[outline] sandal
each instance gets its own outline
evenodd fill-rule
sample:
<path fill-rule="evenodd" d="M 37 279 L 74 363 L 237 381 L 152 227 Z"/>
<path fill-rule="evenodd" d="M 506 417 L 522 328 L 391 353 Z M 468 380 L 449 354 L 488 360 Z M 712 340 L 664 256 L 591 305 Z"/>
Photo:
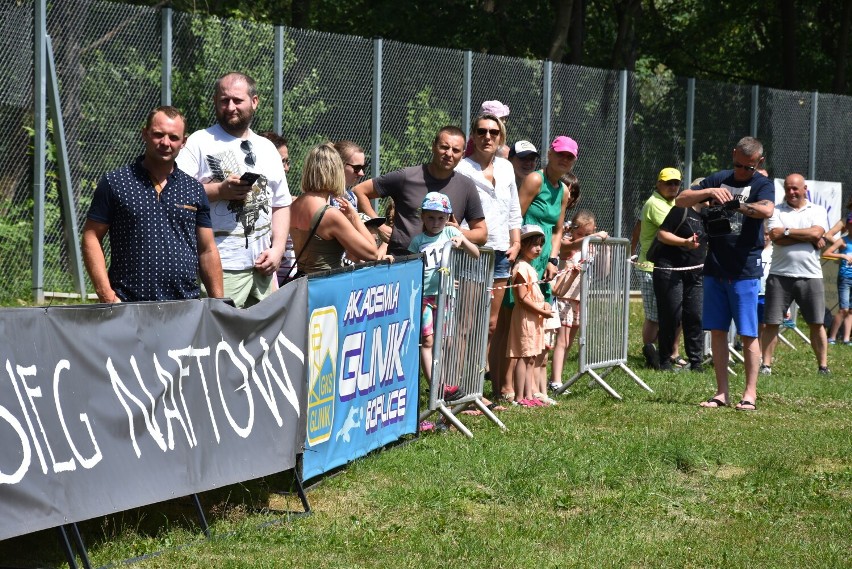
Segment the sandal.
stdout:
<path fill-rule="evenodd" d="M 499 400 L 505 402 L 510 403 L 514 401 L 515 399 L 515 393 L 513 392 L 508 392 L 500 395 Z"/>
<path fill-rule="evenodd" d="M 681 368 L 683 368 L 689 365 L 688 361 L 682 357 L 678 356 L 677 358 L 674 357 L 670 358 L 672 365 Z"/>
<path fill-rule="evenodd" d="M 549 397 L 543 393 L 534 393 L 534 398 L 539 401 L 545 406 L 549 406 L 556 405 L 557 401 Z"/>

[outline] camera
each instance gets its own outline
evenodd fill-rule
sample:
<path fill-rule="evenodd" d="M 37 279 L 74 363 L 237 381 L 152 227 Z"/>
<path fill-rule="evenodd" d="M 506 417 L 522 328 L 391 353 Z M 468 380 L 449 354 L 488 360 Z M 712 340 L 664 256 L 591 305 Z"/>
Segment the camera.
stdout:
<path fill-rule="evenodd" d="M 712 206 L 704 209 L 704 223 L 707 234 L 711 237 L 727 235 L 731 233 L 731 224 L 728 216 L 728 212 L 724 206 Z"/>
<path fill-rule="evenodd" d="M 739 209 L 741 202 L 736 198 L 722 204 L 708 207 L 704 211 L 704 225 L 708 236 L 713 237 L 728 235 L 732 232 L 730 217 L 735 211 Z"/>

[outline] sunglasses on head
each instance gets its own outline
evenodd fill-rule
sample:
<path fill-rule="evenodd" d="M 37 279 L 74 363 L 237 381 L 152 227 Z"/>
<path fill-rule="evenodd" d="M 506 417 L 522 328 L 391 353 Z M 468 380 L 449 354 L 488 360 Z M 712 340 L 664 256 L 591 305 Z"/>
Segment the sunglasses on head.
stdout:
<path fill-rule="evenodd" d="M 495 129 L 477 128 L 475 133 L 479 136 L 484 136 L 489 133 L 493 138 L 497 138 L 501 133 L 500 129 Z"/>

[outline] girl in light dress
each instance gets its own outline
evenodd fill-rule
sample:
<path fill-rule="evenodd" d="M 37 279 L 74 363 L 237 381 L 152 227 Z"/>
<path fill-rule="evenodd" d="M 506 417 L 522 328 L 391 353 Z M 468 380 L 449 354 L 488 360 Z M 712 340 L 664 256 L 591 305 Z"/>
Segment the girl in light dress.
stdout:
<path fill-rule="evenodd" d="M 538 283 L 538 274 L 531 264 L 541 253 L 545 235 L 538 225 L 523 225 L 521 229 L 521 246 L 518 260 L 512 270 L 512 283 L 514 287 L 515 305 L 511 318 L 508 341 L 508 354 L 513 372 L 514 388 L 513 401 L 520 406 L 533 407 L 547 405 L 542 398 L 547 396 L 538 392 L 538 380 L 535 363 L 545 350 L 544 320 L 552 316 L 551 307 L 545 300 Z"/>

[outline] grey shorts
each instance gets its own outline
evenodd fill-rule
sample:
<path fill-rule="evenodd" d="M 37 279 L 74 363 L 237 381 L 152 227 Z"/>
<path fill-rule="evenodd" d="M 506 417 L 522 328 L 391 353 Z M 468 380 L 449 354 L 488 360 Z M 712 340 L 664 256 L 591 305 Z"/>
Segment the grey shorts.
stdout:
<path fill-rule="evenodd" d="M 640 286 L 642 296 L 645 319 L 654 322 L 658 322 L 658 314 L 657 303 L 653 285 L 653 273 L 636 269 L 636 273 Z"/>
<path fill-rule="evenodd" d="M 765 324 L 777 325 L 782 323 L 786 311 L 791 303 L 795 300 L 806 322 L 810 324 L 824 323 L 825 301 L 823 278 L 804 278 L 783 276 L 771 274 L 767 276 L 764 315 Z"/>

